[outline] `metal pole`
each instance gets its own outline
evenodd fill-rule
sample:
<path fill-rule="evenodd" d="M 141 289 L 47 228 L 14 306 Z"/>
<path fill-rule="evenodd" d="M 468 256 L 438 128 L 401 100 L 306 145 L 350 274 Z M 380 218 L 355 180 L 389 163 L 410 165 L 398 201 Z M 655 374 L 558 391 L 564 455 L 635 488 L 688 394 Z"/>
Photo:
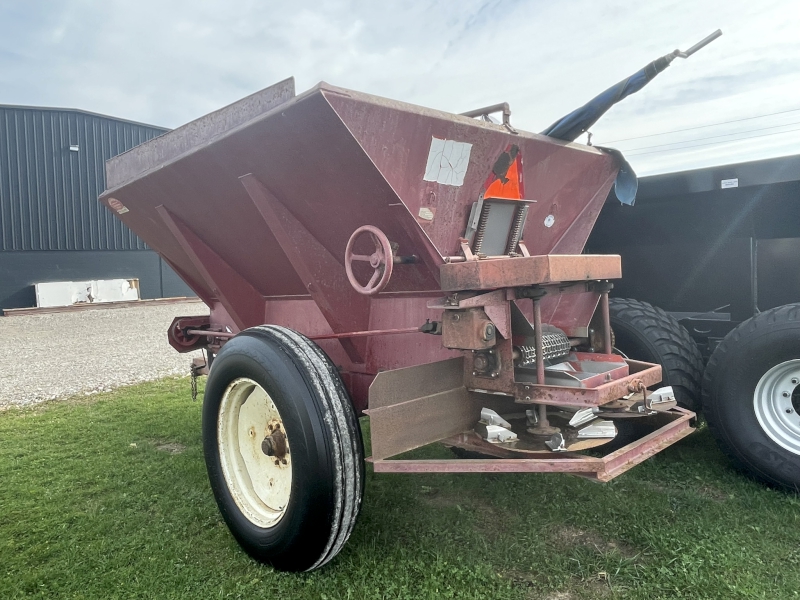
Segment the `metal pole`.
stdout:
<path fill-rule="evenodd" d="M 537 379 L 537 383 L 541 385 L 545 385 L 545 371 L 543 351 L 542 328 L 540 298 L 533 298 L 533 305 L 534 327 L 535 352 L 535 356 Z"/>
<path fill-rule="evenodd" d="M 611 335 L 611 333 L 609 299 L 609 293 L 607 289 L 601 293 L 601 301 L 603 335 L 603 353 L 608 354 L 613 354 L 613 349 Z"/>

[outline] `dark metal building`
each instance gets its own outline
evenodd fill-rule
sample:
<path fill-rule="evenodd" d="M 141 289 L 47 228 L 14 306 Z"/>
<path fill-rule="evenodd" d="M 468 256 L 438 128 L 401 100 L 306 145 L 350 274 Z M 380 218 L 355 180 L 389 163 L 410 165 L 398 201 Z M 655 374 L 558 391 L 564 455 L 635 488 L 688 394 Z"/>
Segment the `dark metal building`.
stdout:
<path fill-rule="evenodd" d="M 0 105 L 0 309 L 35 306 L 34 284 L 42 282 L 129 278 L 139 278 L 141 297 L 152 298 L 195 295 L 160 258 L 96 200 L 104 188 L 104 164 L 106 160 L 167 131 L 161 128 L 77 110 Z"/>

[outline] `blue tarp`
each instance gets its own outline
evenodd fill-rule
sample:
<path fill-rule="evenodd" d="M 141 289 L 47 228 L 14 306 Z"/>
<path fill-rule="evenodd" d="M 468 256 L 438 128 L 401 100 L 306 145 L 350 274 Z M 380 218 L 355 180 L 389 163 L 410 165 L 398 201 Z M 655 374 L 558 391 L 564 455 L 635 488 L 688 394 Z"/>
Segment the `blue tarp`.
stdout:
<path fill-rule="evenodd" d="M 606 112 L 616 103 L 641 89 L 659 73 L 665 69 L 674 58 L 674 54 L 669 54 L 652 62 L 636 73 L 606 90 L 583 106 L 561 118 L 541 133 L 557 139 L 573 141 L 592 126 Z M 607 148 L 600 148 L 616 157 L 621 167 L 615 185 L 615 192 L 619 200 L 625 204 L 633 205 L 638 185 L 637 177 L 629 164 L 618 150 Z"/>

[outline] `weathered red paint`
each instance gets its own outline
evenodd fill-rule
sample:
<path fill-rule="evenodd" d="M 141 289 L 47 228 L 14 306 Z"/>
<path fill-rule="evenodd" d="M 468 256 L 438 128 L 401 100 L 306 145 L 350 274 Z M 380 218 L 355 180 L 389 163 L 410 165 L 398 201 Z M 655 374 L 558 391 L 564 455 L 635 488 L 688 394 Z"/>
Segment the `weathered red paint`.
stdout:
<path fill-rule="evenodd" d="M 514 135 L 504 127 L 322 84 L 297 97 L 289 80 L 112 159 L 107 166 L 109 188 L 100 198 L 107 206 L 112 197 L 129 210 L 117 216 L 163 256 L 211 308 L 211 329 L 237 331 L 267 322 L 289 326 L 311 337 L 377 329 L 405 329 L 439 318 L 440 312 L 424 306 L 430 295 L 441 294 L 439 280 L 444 257 L 459 254 L 458 237 L 463 234 L 470 207 L 483 190 L 497 157 L 514 144 L 523 158 L 516 162 L 532 203 L 523 237 L 531 254 L 580 253 L 616 173 L 615 160 L 601 151 L 524 132 Z M 383 337 L 330 339 L 319 342 L 343 371 L 369 373 L 448 358 L 455 353 L 440 346 L 440 338 L 416 334 Z M 371 298 L 357 294 L 347 280 L 343 258 L 349 237 L 360 225 L 374 225 L 400 246 L 398 254 L 419 256 L 418 263 L 397 265 L 385 291 Z M 443 185 L 423 179 L 432 137 L 473 144 L 468 167 L 462 186 Z M 367 400 L 359 390 L 350 390 L 362 410 Z M 417 218 L 422 207 L 435 214 L 431 222 Z M 548 297 L 542 303 L 545 314 L 553 301 Z M 544 227 L 547 215 L 554 215 L 554 224 Z"/>
<path fill-rule="evenodd" d="M 592 407 L 624 396 L 632 385 L 650 385 L 660 380 L 660 367 L 620 359 L 614 369 L 584 378 L 578 387 L 546 386 L 542 344 L 542 324 L 560 327 L 568 336 L 588 338 L 590 321 L 601 301 L 605 353 L 610 352 L 606 287 L 597 282 L 621 276 L 619 256 L 580 255 L 618 170 L 614 158 L 599 150 L 489 123 L 321 84 L 298 97 L 289 79 L 107 162 L 108 189 L 100 199 L 165 260 L 210 307 L 210 316 L 173 323 L 174 346 L 182 348 L 206 343 L 212 351 L 243 329 L 266 323 L 284 325 L 313 338 L 336 364 L 359 412 L 366 408 L 375 374 L 426 364 L 427 381 L 441 384 L 443 364 L 458 382 L 441 393 L 459 415 L 429 393 L 405 399 L 423 404 L 438 415 L 436 423 L 426 423 L 426 414 L 383 408 L 390 449 L 407 448 L 473 425 L 480 408 L 471 395 L 479 393 L 509 402 Z M 376 470 L 503 471 L 571 471 L 602 479 L 615 475 L 687 429 L 681 417 L 664 426 L 665 432 L 607 460 L 589 458 L 507 459 L 435 463 L 376 461 Z M 477 242 L 474 255 L 467 240 L 467 224 L 474 202 L 493 196 L 513 205 L 513 231 L 502 257 L 484 257 Z M 515 338 L 535 338 L 537 380 L 517 382 L 514 368 Z M 429 165 L 451 168 L 443 159 L 445 147 L 459 149 L 461 159 L 444 180 Z M 409 415 L 419 421 L 415 439 L 403 440 L 399 423 Z M 428 321 L 442 321 L 442 336 L 422 334 L 418 328 Z M 378 241 L 368 250 L 358 248 L 359 231 Z M 575 362 L 605 357 L 572 355 Z M 524 210 L 527 205 L 527 220 L 517 245 Z"/>

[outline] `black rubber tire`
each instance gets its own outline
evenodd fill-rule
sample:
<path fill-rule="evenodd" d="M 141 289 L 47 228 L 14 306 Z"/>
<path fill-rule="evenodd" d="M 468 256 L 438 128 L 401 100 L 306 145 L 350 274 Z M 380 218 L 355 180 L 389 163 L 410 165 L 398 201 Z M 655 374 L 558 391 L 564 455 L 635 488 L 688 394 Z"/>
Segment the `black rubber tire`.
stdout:
<path fill-rule="evenodd" d="M 645 302 L 631 299 L 611 298 L 609 302 L 611 326 L 614 333 L 614 347 L 629 358 L 659 364 L 662 368 L 662 379 L 661 386 L 672 386 L 677 402 L 680 406 L 696 412 L 700 410 L 701 379 L 703 371 L 703 360 L 698 347 L 685 328 L 674 318 L 661 309 Z"/>
<path fill-rule="evenodd" d="M 204 454 L 211 487 L 220 511 L 231 532 L 243 549 L 256 560 L 270 564 L 279 570 L 304 571 L 319 568 L 332 559 L 341 549 L 353 530 L 361 505 L 364 481 L 363 441 L 355 412 L 337 370 L 322 350 L 307 338 L 292 330 L 274 325 L 266 325 L 245 330 L 226 343 L 214 361 L 205 390 L 202 420 Z M 292 479 L 291 490 L 285 514 L 274 526 L 262 529 L 246 518 L 234 500 L 223 475 L 218 444 L 218 417 L 223 394 L 231 382 L 242 376 L 258 382 L 269 395 L 280 413 L 291 449 Z"/>
<path fill-rule="evenodd" d="M 768 370 L 785 361 L 800 358 L 800 304 L 792 304 L 765 311 L 749 319 L 730 332 L 714 351 L 708 363 L 703 380 L 703 408 L 708 425 L 722 451 L 739 467 L 763 482 L 779 487 L 796 491 L 800 490 L 800 456 L 780 446 L 767 436 L 755 416 L 754 395 L 757 383 Z"/>

